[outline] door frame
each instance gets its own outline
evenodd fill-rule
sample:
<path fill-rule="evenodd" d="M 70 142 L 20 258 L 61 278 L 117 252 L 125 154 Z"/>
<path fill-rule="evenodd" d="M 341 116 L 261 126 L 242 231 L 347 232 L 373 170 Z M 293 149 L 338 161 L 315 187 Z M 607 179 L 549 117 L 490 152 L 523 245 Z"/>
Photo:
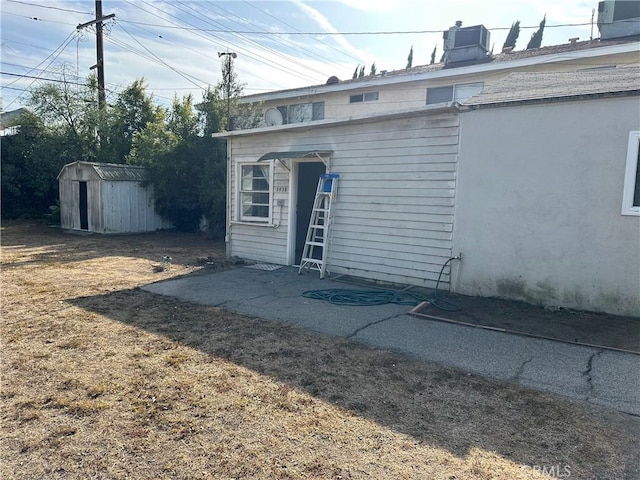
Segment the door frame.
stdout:
<path fill-rule="evenodd" d="M 327 164 L 320 158 L 300 158 L 298 159 L 290 159 L 289 192 L 288 204 L 289 204 L 288 214 L 287 239 L 287 246 L 286 257 L 287 265 L 295 265 L 297 221 L 297 211 L 298 191 L 299 163 L 323 163 L 325 167 L 325 174 L 328 169 Z"/>
<path fill-rule="evenodd" d="M 80 230 L 89 230 L 89 186 L 88 181 L 80 180 L 78 184 L 78 196 L 79 218 L 79 226 Z"/>

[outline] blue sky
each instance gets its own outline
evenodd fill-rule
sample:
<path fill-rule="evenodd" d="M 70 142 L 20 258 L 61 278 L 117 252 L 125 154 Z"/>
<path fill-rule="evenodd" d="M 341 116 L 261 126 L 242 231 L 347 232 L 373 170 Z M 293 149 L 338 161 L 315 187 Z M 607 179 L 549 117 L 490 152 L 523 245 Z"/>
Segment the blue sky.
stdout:
<path fill-rule="evenodd" d="M 589 23 L 597 0 L 514 0 L 510 1 L 438 0 L 302 0 L 280 1 L 256 0 L 213 1 L 197 0 L 102 0 L 103 15 L 114 13 L 116 17 L 106 23 L 104 40 L 105 74 L 109 101 L 136 79 L 143 77 L 148 89 L 158 103 L 169 104 L 173 96 L 192 93 L 197 102 L 206 86 L 215 84 L 221 79 L 218 52 L 231 51 L 239 54 L 234 65 L 247 94 L 320 84 L 333 75 L 342 79 L 351 78 L 356 65 L 366 65 L 367 74 L 374 61 L 378 71 L 405 68 L 410 47 L 414 48 L 413 66 L 428 64 L 433 48 L 437 47 L 437 61 L 442 53 L 442 32 L 461 19 L 464 26 L 483 24 L 491 31 L 491 42 L 499 53 L 511 23 L 519 19 L 522 27 L 536 27 L 547 14 L 543 46 L 565 43 L 570 38 L 590 39 L 591 26 L 554 26 Z M 62 70 L 69 81 L 84 80 L 96 61 L 95 30 L 91 27 L 78 32 L 76 26 L 95 18 L 95 0 L 1 0 L 1 34 L 2 109 L 9 111 L 26 105 L 29 89 L 45 79 L 58 79 Z M 523 28 L 516 49 L 524 49 L 534 29 Z M 597 25 L 592 34 L 598 36 Z"/>

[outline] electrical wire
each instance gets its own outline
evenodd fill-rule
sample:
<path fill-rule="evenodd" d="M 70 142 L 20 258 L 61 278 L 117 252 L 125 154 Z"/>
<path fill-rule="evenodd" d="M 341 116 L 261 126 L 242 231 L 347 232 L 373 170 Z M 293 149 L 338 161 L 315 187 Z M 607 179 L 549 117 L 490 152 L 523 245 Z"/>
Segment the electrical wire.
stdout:
<path fill-rule="evenodd" d="M 31 73 L 35 69 L 36 69 L 50 58 L 55 54 L 49 63 L 42 71 L 45 73 L 55 60 L 61 55 L 64 50 L 71 42 L 73 38 L 76 33 L 74 30 L 53 53 L 48 56 L 41 62 L 26 73 L 27 74 Z M 22 97 L 24 93 L 19 95 L 11 101 L 8 105 L 4 106 L 5 110 L 13 104 Z M 20 80 L 20 78 L 18 78 L 12 82 L 9 83 L 5 86 L 10 86 Z M 40 78 L 36 78 L 29 84 L 28 89 L 32 86 L 34 82 Z"/>
<path fill-rule="evenodd" d="M 199 85 L 192 80 L 192 78 L 204 83 L 206 86 L 207 82 L 206 82 L 190 75 L 185 74 L 179 71 L 170 65 L 152 52 L 138 40 L 126 30 L 123 26 L 116 23 L 123 31 L 154 58 L 163 65 L 170 69 L 197 87 L 204 90 L 205 88 L 201 85 Z"/>
<path fill-rule="evenodd" d="M 232 35 L 236 36 L 261 50 L 268 52 L 288 62 L 311 71 L 313 71 L 322 76 L 326 77 L 330 76 L 326 72 L 322 72 L 313 68 L 308 65 L 298 61 L 272 48 L 262 45 L 243 34 L 232 31 Z M 223 26 L 221 23 L 213 21 L 210 17 L 200 11 L 197 11 L 183 2 L 179 0 L 174 0 L 174 5 L 178 4 L 195 11 L 198 15 L 198 16 L 181 9 L 176 6 L 176 8 L 209 24 L 215 24 Z M 224 11 L 229 12 L 227 10 L 221 9 Z"/>
<path fill-rule="evenodd" d="M 265 15 L 271 18 L 276 20 L 281 23 L 298 32 L 302 33 L 300 30 L 286 22 L 272 15 L 268 12 L 264 10 L 259 8 L 251 3 L 245 0 L 244 3 Z M 321 43 L 327 46 L 338 53 L 351 59 L 359 62 L 362 60 L 345 51 L 327 43 L 321 40 L 317 40 Z M 308 52 L 310 50 L 303 49 Z M 267 34 L 270 32 L 263 32 Z M 333 60 L 329 60 L 333 63 Z"/>
<path fill-rule="evenodd" d="M 291 76 L 295 76 L 304 81 L 315 80 L 313 77 L 301 75 L 297 72 L 289 69 L 276 62 L 265 60 L 258 56 L 253 54 L 248 50 L 241 47 L 230 42 L 224 42 L 224 40 L 217 36 L 211 34 L 207 36 L 197 33 L 196 35 L 214 44 L 217 48 L 222 49 L 226 48 L 224 44 L 231 45 L 233 48 L 247 57 L 272 68 L 279 70 Z M 165 19 L 154 13 L 148 10 L 143 8 L 139 5 L 128 0 L 123 0 L 124 2 L 133 6 L 141 10 L 164 20 L 183 30 L 192 32 L 201 31 L 207 33 L 206 29 L 192 28 L 187 28 L 175 22 Z M 223 42 L 224 43 L 218 43 L 208 37 L 212 37 Z M 139 0 L 144 4 L 149 5 L 145 0 Z M 177 17 L 169 15 L 181 21 L 183 21 Z M 151 5 L 151 7 L 156 8 L 155 6 Z M 191 26 L 188 22 L 184 22 Z M 227 31 L 224 33 L 231 33 Z"/>
<path fill-rule="evenodd" d="M 20 4 L 37 7 L 42 8 L 50 9 L 67 12 L 83 14 L 84 15 L 93 15 L 93 12 L 86 12 L 75 10 L 68 9 L 57 7 L 50 6 L 15 0 L 3 0 L 7 3 L 13 3 Z"/>

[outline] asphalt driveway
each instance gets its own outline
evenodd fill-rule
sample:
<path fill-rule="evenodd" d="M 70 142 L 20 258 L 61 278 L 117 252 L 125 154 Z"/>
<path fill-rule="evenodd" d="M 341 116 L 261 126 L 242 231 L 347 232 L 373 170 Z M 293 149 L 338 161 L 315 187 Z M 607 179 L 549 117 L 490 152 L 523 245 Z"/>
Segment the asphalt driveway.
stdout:
<path fill-rule="evenodd" d="M 243 267 L 214 273 L 179 278 L 147 285 L 143 290 L 192 302 L 215 306 L 238 313 L 299 326 L 324 334 L 340 336 L 374 347 L 409 355 L 419 359 L 457 368 L 467 372 L 507 381 L 527 387 L 551 392 L 640 416 L 640 355 L 603 348 L 578 345 L 441 322 L 409 315 L 410 306 L 397 304 L 370 306 L 342 306 L 301 296 L 304 291 L 331 289 L 363 289 L 329 279 L 320 280 L 314 271 L 298 275 L 297 269 L 290 267 L 267 270 Z"/>

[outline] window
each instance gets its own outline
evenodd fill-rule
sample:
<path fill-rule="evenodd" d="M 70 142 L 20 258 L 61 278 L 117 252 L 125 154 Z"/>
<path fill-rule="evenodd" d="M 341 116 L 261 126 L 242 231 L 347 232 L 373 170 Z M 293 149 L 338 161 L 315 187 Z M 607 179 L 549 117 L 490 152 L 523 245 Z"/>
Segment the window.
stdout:
<path fill-rule="evenodd" d="M 633 215 L 640 216 L 640 131 L 631 131 L 629 135 L 623 193 L 622 215 Z"/>
<path fill-rule="evenodd" d="M 427 105 L 450 102 L 454 101 L 459 102 L 463 101 L 481 92 L 484 86 L 483 82 L 476 82 L 472 83 L 460 84 L 438 87 L 427 88 L 427 96 L 426 103 Z"/>
<path fill-rule="evenodd" d="M 431 88 L 427 88 L 427 97 L 426 101 L 427 105 L 449 102 L 453 101 L 453 85 L 449 86 Z"/>
<path fill-rule="evenodd" d="M 311 103 L 305 103 L 301 104 L 297 104 L 291 105 L 289 107 L 288 117 L 289 123 L 298 123 L 307 122 L 312 120 L 312 115 L 313 109 Z"/>
<path fill-rule="evenodd" d="M 366 92 L 368 93 L 355 94 L 350 96 L 350 103 L 358 103 L 372 101 L 377 101 L 379 98 L 379 93 L 377 92 Z"/>
<path fill-rule="evenodd" d="M 299 123 L 315 120 L 320 120 L 324 119 L 324 102 L 315 102 L 311 103 L 303 103 L 276 107 L 282 115 L 284 124 Z"/>
<path fill-rule="evenodd" d="M 243 221 L 249 221 L 268 222 L 270 218 L 271 202 L 271 164 L 240 164 L 239 187 L 239 219 Z"/>

